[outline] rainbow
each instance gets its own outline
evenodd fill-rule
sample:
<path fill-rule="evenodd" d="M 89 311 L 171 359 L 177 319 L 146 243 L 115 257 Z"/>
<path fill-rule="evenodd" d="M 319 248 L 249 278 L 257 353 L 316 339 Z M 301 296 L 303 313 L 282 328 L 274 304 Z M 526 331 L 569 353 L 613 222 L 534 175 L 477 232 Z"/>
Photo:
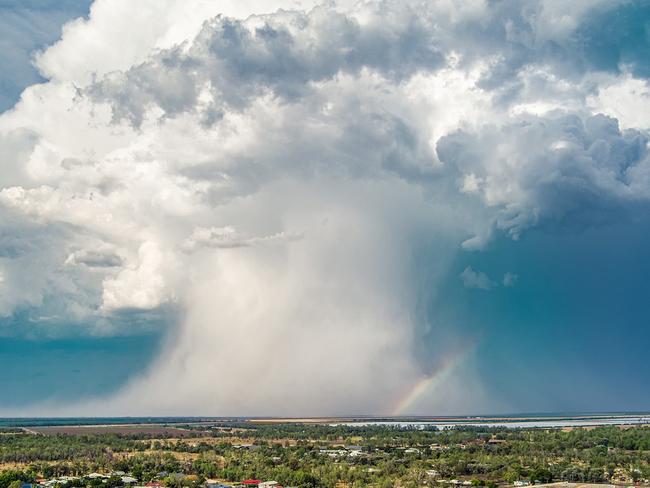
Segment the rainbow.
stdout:
<path fill-rule="evenodd" d="M 477 345 L 474 341 L 468 346 L 444 358 L 440 367 L 431 374 L 423 377 L 419 380 L 409 389 L 405 395 L 400 398 L 391 412 L 390 416 L 398 416 L 413 413 L 408 411 L 416 402 L 421 397 L 426 393 L 437 389 L 475 350 Z"/>

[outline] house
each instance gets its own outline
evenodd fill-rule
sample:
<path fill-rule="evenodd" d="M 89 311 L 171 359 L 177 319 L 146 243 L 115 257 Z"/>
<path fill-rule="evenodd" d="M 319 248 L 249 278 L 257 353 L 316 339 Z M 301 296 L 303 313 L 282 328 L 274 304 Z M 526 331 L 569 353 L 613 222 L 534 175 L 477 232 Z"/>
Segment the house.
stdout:
<path fill-rule="evenodd" d="M 517 480 L 512 484 L 517 487 L 521 487 L 530 485 L 530 482 L 528 481 Z"/>
<path fill-rule="evenodd" d="M 137 483 L 138 480 L 137 479 L 130 476 L 122 476 L 121 479 L 122 483 L 123 483 L 126 485 L 130 485 L 136 483 Z"/>
<path fill-rule="evenodd" d="M 280 488 L 280 486 L 278 482 L 276 481 L 265 481 L 267 482 L 263 482 L 258 485 L 258 488 Z"/>
<path fill-rule="evenodd" d="M 261 480 L 253 479 L 242 480 L 242 484 L 246 486 L 253 486 L 258 487 L 261 482 Z"/>
<path fill-rule="evenodd" d="M 233 444 L 233 448 L 238 449 L 257 450 L 261 448 L 261 446 L 260 445 L 252 444 Z"/>
<path fill-rule="evenodd" d="M 352 445 L 350 446 L 346 446 L 345 448 L 348 452 L 348 456 L 351 457 L 357 457 L 363 454 L 361 446 Z"/>
<path fill-rule="evenodd" d="M 506 445 L 508 441 L 504 439 L 503 439 L 492 438 L 488 440 L 488 444 L 491 445 Z"/>
<path fill-rule="evenodd" d="M 86 478 L 93 479 L 105 479 L 110 478 L 108 477 L 110 476 L 99 473 L 94 472 L 87 475 Z"/>
<path fill-rule="evenodd" d="M 345 450 L 346 449 L 349 451 L 360 452 L 362 451 L 362 447 L 357 445 L 351 445 L 349 446 L 345 446 Z"/>
<path fill-rule="evenodd" d="M 151 481 L 147 483 L 146 484 L 145 486 L 149 488 L 161 488 L 162 486 L 162 484 L 160 482 L 156 481 Z"/>
<path fill-rule="evenodd" d="M 324 455 L 328 455 L 330 457 L 335 458 L 345 456 L 348 452 L 344 450 L 330 449 L 321 449 L 319 452 Z"/>
<path fill-rule="evenodd" d="M 420 450 L 416 448 L 409 448 L 405 450 L 405 454 L 420 454 Z"/>

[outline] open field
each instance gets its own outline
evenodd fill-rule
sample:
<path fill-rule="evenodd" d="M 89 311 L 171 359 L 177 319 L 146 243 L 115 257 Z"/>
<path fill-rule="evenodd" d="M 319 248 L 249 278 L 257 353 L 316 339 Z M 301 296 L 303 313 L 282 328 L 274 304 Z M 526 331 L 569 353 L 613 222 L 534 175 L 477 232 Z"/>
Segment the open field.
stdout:
<path fill-rule="evenodd" d="M 148 425 L 137 424 L 133 425 L 95 425 L 91 426 L 85 425 L 55 426 L 42 426 L 25 428 L 24 430 L 29 433 L 45 435 L 92 435 L 105 434 L 134 435 L 166 436 L 169 437 L 187 437 L 205 434 L 203 431 L 185 429 L 178 427 L 158 425 Z"/>

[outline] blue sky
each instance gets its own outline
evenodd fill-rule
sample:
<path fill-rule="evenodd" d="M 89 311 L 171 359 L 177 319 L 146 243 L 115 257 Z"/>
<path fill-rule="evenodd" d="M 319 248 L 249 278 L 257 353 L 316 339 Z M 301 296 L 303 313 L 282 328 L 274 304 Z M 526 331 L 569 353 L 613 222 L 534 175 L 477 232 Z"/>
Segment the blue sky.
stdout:
<path fill-rule="evenodd" d="M 0 64 L 5 68 L 0 79 L 0 112 L 13 107 L 23 89 L 32 84 L 44 81 L 32 63 L 33 53 L 43 49 L 60 38 L 63 24 L 72 19 L 87 15 L 91 0 L 3 0 L 0 5 Z"/>
<path fill-rule="evenodd" d="M 647 297 L 649 292 L 650 118 L 650 5 L 641 1 L 522 2 L 503 0 L 418 6 L 415 0 L 356 4 L 342 0 L 312 9 L 318 2 L 212 2 L 169 0 L 135 7 L 125 0 L 102 0 L 89 15 L 90 1 L 0 1 L 0 105 L 0 248 L 0 387 L 12 394 L 0 398 L 0 413 L 124 415 L 384 414 L 423 378 L 442 377 L 403 413 L 432 414 L 648 410 L 650 406 Z M 172 383 L 178 394 L 164 393 Z"/>
<path fill-rule="evenodd" d="M 642 324 L 645 313 L 644 298 L 648 290 L 646 279 L 649 271 L 643 244 L 648 232 L 648 221 L 632 226 L 614 225 L 561 237 L 536 231 L 526 235 L 520 242 L 502 241 L 478 259 L 471 258 L 458 264 L 463 267 L 467 263 L 496 275 L 505 268 L 517 269 L 518 277 L 515 287 L 485 292 L 476 289 L 473 294 L 457 287 L 439 299 L 442 308 L 451 308 L 449 313 L 462 316 L 454 320 L 469 324 L 470 333 L 481 335 L 478 357 L 485 385 L 511 400 L 519 411 L 602 411 L 645 410 L 650 399 L 645 386 L 650 367 L 643 359 L 647 332 Z"/>
<path fill-rule="evenodd" d="M 0 367 L 4 373 L 0 379 L 3 389 L 11 393 L 4 396 L 3 407 L 22 406 L 50 398 L 61 399 L 113 390 L 137 371 L 143 368 L 154 352 L 156 337 L 116 338 L 68 337 L 55 339 L 30 336 L 25 337 L 21 326 L 12 324 L 14 330 L 4 330 L 0 342 Z M 20 1 L 3 0 L 0 5 L 0 64 L 4 67 L 0 76 L 0 112 L 12 108 L 18 100 L 23 89 L 33 84 L 45 81 L 39 74 L 32 62 L 34 52 L 43 49 L 60 38 L 63 23 L 87 14 L 91 1 L 85 0 L 55 1 L 41 0 L 35 1 Z"/>
<path fill-rule="evenodd" d="M 74 400 L 103 395 L 110 395 L 134 375 L 144 370 L 159 349 L 159 336 L 154 335 L 99 338 L 85 337 L 70 337 L 55 339 L 46 339 L 10 337 L 3 338 L 0 346 L 0 364 L 3 374 L 0 384 L 4 391 L 9 392 L 3 399 L 3 406 L 13 408 L 41 402 L 57 402 Z"/>

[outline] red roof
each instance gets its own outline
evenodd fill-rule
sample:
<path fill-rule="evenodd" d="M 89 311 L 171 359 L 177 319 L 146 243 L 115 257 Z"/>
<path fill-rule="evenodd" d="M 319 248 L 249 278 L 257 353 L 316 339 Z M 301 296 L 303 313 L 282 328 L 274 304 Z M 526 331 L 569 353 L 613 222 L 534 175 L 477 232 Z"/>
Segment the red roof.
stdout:
<path fill-rule="evenodd" d="M 149 482 L 145 484 L 147 485 L 145 486 L 150 487 L 160 487 L 163 485 L 159 482 Z"/>
<path fill-rule="evenodd" d="M 248 485 L 259 485 L 261 482 L 261 480 L 251 479 L 246 480 L 242 481 L 243 484 Z"/>

